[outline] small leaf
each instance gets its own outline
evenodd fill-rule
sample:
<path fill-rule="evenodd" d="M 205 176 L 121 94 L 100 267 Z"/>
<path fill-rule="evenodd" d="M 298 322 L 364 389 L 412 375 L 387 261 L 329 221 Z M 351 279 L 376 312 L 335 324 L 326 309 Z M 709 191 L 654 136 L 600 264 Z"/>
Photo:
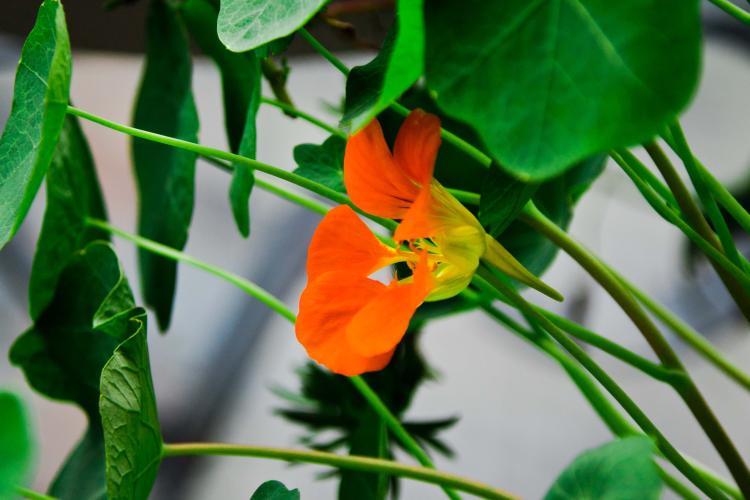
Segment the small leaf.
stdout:
<path fill-rule="evenodd" d="M 233 162 L 233 173 L 229 193 L 230 205 L 238 228 L 243 237 L 248 237 L 250 233 L 250 225 L 249 202 L 251 192 L 255 182 L 254 173 L 251 167 L 245 163 Z M 259 62 L 253 54 L 247 54 L 252 59 L 254 70 L 253 77 L 244 83 L 251 88 L 251 98 L 247 110 L 246 118 L 238 153 L 247 158 L 255 159 L 257 150 L 257 135 L 256 118 L 260 106 L 261 90 L 261 75 Z"/>
<path fill-rule="evenodd" d="M 341 121 L 355 132 L 367 124 L 411 86 L 422 76 L 424 63 L 424 35 L 423 0 L 398 0 L 395 25 L 388 34 L 378 55 L 371 61 L 365 65 L 353 68 L 347 80 L 346 91 L 345 112 Z"/>
<path fill-rule="evenodd" d="M 161 460 L 162 441 L 157 412 L 146 341 L 145 317 L 140 317 L 140 328 L 131 337 L 120 344 L 102 371 L 100 408 L 105 444 L 107 488 L 109 500 L 147 500 L 156 477 Z"/>
<path fill-rule="evenodd" d="M 660 498 L 662 483 L 658 469 L 653 459 L 653 444 L 649 438 L 642 436 L 634 436 L 621 439 L 582 453 L 559 476 L 545 496 L 545 500 L 577 500 L 581 499 L 628 500 L 633 499 L 648 500 Z"/>
<path fill-rule="evenodd" d="M 563 174 L 540 184 L 532 198 L 537 207 L 556 224 L 565 230 L 572 220 L 574 207 L 580 198 L 602 172 L 605 164 L 606 156 L 599 155 L 581 162 Z M 513 221 L 497 239 L 515 257 L 532 273 L 539 276 L 547 269 L 557 255 L 558 247 L 536 231 L 522 222 Z"/>
<path fill-rule="evenodd" d="M 237 52 L 244 52 L 261 46 L 269 42 L 289 35 L 301 27 L 319 10 L 326 4 L 327 0 L 296 0 L 292 2 L 282 2 L 270 0 L 221 0 L 221 6 L 217 26 L 219 37 L 224 45 L 230 50 Z"/>
<path fill-rule="evenodd" d="M 106 232 L 85 225 L 87 216 L 106 220 L 106 213 L 93 162 L 86 140 L 76 118 L 70 114 L 66 120 L 46 178 L 47 194 L 47 205 L 32 267 L 29 288 L 29 306 L 32 319 L 36 319 L 52 298 L 59 275 L 74 254 L 93 240 L 108 240 L 109 236 Z"/>
<path fill-rule="evenodd" d="M 0 391 L 0 440 L 0 498 L 13 498 L 15 494 L 15 487 L 23 485 L 28 479 L 32 463 L 33 447 L 33 439 L 26 410 L 21 400 L 11 392 Z"/>
<path fill-rule="evenodd" d="M 324 185 L 339 192 L 345 192 L 343 169 L 343 160 L 346 142 L 343 138 L 332 135 L 320 145 L 310 144 L 302 144 L 295 147 L 293 153 L 294 159 L 298 166 L 294 173 Z"/>
<path fill-rule="evenodd" d="M 288 490 L 282 482 L 271 480 L 260 485 L 250 498 L 250 500 L 300 500 L 300 494 L 298 489 Z"/>
<path fill-rule="evenodd" d="M 519 179 L 539 181 L 556 176 L 590 155 L 649 140 L 685 108 L 698 83 L 701 50 L 700 3 L 696 0 L 633 0 L 618 3 L 616 9 L 609 0 L 510 0 L 501 2 L 436 0 L 425 11 L 426 39 L 425 74 L 429 86 L 443 111 L 475 127 L 489 151 L 508 172 Z M 461 43 L 456 43 L 449 33 L 461 33 Z"/>
<path fill-rule="evenodd" d="M 40 186 L 51 160 L 64 120 L 68 103 L 71 71 L 70 47 L 63 8 L 58 0 L 45 0 L 40 7 L 36 22 L 23 47 L 15 81 L 13 105 L 0 141 L 0 249 L 11 239 L 23 221 Z"/>
<path fill-rule="evenodd" d="M 146 61 L 135 111 L 135 127 L 197 143 L 198 119 L 191 89 L 191 56 L 183 27 L 176 13 L 162 0 L 152 0 L 147 19 Z M 139 212 L 139 233 L 145 237 L 180 250 L 184 247 L 188 237 L 188 230 L 192 215 L 194 199 L 195 154 L 147 140 L 133 139 L 132 151 L 140 203 Z M 160 329 L 164 331 L 169 327 L 176 284 L 177 267 L 176 262 L 140 249 L 139 256 L 142 286 L 145 303 L 154 309 Z"/>
<path fill-rule="evenodd" d="M 490 235 L 496 237 L 504 231 L 520 213 L 531 198 L 538 185 L 522 182 L 512 177 L 493 164 L 489 169 L 486 175 L 481 195 L 478 216 L 480 221 Z"/>

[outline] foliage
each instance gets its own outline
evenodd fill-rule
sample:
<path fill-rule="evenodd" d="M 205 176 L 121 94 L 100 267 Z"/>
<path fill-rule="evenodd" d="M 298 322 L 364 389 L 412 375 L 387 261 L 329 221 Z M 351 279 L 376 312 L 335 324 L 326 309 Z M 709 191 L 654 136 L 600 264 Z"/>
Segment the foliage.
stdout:
<path fill-rule="evenodd" d="M 0 498 L 7 498 L 12 497 L 15 491 L 15 487 L 24 483 L 28 478 L 31 466 L 34 445 L 26 408 L 18 396 L 8 391 L 0 390 L 0 420 L 3 424 L 0 428 Z"/>
<path fill-rule="evenodd" d="M 271 480 L 260 485 L 250 498 L 250 500 L 300 500 L 300 494 L 297 489 L 289 490 L 284 486 L 284 484 L 278 481 Z"/>

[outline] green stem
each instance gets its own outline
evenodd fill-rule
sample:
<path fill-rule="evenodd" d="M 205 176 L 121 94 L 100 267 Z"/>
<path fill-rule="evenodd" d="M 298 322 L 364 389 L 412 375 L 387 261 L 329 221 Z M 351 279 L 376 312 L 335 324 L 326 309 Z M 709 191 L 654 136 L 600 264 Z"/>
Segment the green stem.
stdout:
<path fill-rule="evenodd" d="M 611 156 L 631 179 L 636 187 L 652 208 L 668 222 L 674 225 L 692 241 L 708 256 L 741 282 L 745 289 L 750 290 L 750 278 L 744 271 L 734 264 L 722 253 L 713 246 L 684 221 L 679 214 L 665 204 L 651 188 L 637 175 L 628 162 L 627 157 L 619 153 L 612 152 Z"/>
<path fill-rule="evenodd" d="M 15 489 L 17 494 L 22 497 L 27 499 L 34 500 L 59 500 L 55 497 L 49 496 L 35 491 L 21 486 L 16 486 Z"/>
<path fill-rule="evenodd" d="M 204 157 L 211 157 L 231 162 L 244 163 L 252 168 L 304 188 L 340 204 L 346 204 L 362 215 L 390 229 L 395 229 L 396 223 L 390 220 L 370 215 L 353 205 L 348 196 L 309 179 L 274 166 L 236 154 L 159 134 L 138 129 L 114 122 L 69 105 L 66 112 L 119 132 L 143 139 L 152 141 L 193 152 Z"/>
<path fill-rule="evenodd" d="M 533 318 L 568 352 L 612 395 L 645 433 L 652 438 L 665 457 L 688 479 L 710 497 L 716 499 L 720 499 L 724 497 L 715 486 L 704 479 L 685 459 L 674 447 L 619 385 L 580 347 L 552 322 L 542 315 L 514 289 L 496 276 L 492 271 L 481 266 L 477 273 L 502 295 L 513 303 L 516 308 Z"/>
<path fill-rule="evenodd" d="M 236 286 L 263 303 L 286 319 L 294 325 L 296 321 L 296 315 L 280 300 L 253 282 L 211 264 L 202 261 L 182 252 L 156 242 L 124 231 L 98 219 L 87 219 L 87 224 L 107 231 L 131 242 L 144 249 L 167 258 L 183 262 L 208 272 Z M 350 377 L 350 380 L 403 445 L 406 450 L 410 451 L 419 462 L 428 467 L 434 467 L 429 458 L 419 445 L 409 434 L 400 422 L 390 411 L 378 396 L 361 377 Z M 445 490 L 452 500 L 458 498 L 454 492 Z"/>
<path fill-rule="evenodd" d="M 441 127 L 441 136 L 448 142 L 452 144 L 469 156 L 473 158 L 483 165 L 488 167 L 492 164 L 492 159 L 477 148 L 454 134 Z M 350 72 L 350 69 L 307 31 L 303 28 L 297 32 L 310 44 L 312 48 L 328 61 L 346 77 Z M 408 115 L 410 111 L 409 109 L 397 102 L 392 102 L 390 106 L 393 110 L 404 116 Z"/>
<path fill-rule="evenodd" d="M 346 133 L 339 129 L 333 126 L 328 124 L 314 116 L 300 110 L 296 107 L 278 100 L 264 97 L 261 97 L 261 102 L 265 104 L 270 105 L 279 109 L 291 116 L 298 117 L 332 134 L 345 139 L 347 138 Z"/>
<path fill-rule="evenodd" d="M 530 203 L 521 217 L 523 221 L 542 234 L 577 261 L 612 297 L 626 313 L 641 332 L 660 360 L 666 367 L 684 372 L 685 376 L 683 383 L 674 385 L 676 390 L 688 407 L 724 461 L 744 495 L 750 498 L 750 473 L 742 457 L 684 368 L 681 362 L 659 330 L 631 294 L 609 270 L 583 247 L 571 238 Z"/>
<path fill-rule="evenodd" d="M 408 478 L 439 485 L 445 488 L 454 488 L 486 499 L 509 500 L 518 499 L 514 495 L 482 483 L 444 472 L 428 468 L 411 466 L 388 460 L 352 455 L 345 456 L 320 451 L 249 446 L 218 443 L 182 443 L 178 444 L 164 444 L 163 457 L 215 455 L 254 457 L 282 460 L 289 462 L 299 462 L 326 465 L 338 468 L 368 472 L 381 473 Z"/>
<path fill-rule="evenodd" d="M 667 186 L 642 162 L 635 156 L 626 149 L 622 149 L 609 153 L 614 159 L 616 154 L 621 157 L 636 174 L 639 178 L 645 182 L 672 208 L 679 208 L 676 200 L 674 196 Z"/>
<path fill-rule="evenodd" d="M 713 4 L 742 23 L 750 25 L 750 13 L 733 4 L 733 3 L 728 0 L 708 0 Z"/>

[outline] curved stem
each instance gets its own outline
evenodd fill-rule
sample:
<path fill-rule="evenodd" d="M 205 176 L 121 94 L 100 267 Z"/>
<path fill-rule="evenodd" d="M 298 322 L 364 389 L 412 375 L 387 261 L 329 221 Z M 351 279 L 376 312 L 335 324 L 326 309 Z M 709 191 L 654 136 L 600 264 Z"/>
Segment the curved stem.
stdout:
<path fill-rule="evenodd" d="M 685 372 L 684 383 L 674 386 L 724 461 L 744 495 L 750 498 L 750 473 L 742 457 L 696 386 L 688 375 L 679 359 L 659 330 L 629 292 L 605 266 L 584 248 L 548 219 L 530 203 L 520 218 L 553 242 L 575 260 L 605 289 L 627 314 L 644 336 L 662 363 L 667 367 Z"/>
<path fill-rule="evenodd" d="M 482 483 L 444 472 L 428 468 L 411 466 L 388 460 L 352 455 L 345 456 L 319 451 L 251 446 L 217 443 L 181 443 L 177 444 L 164 444 L 163 457 L 206 455 L 239 456 L 275 459 L 290 462 L 299 462 L 326 465 L 338 468 L 380 473 L 409 478 L 463 491 L 486 499 L 507 500 L 519 499 L 514 495 Z"/>
<path fill-rule="evenodd" d="M 16 486 L 15 489 L 17 494 L 22 497 L 27 499 L 34 500 L 59 500 L 55 497 L 49 496 L 21 486 Z"/>
<path fill-rule="evenodd" d="M 328 124 L 314 116 L 303 111 L 294 106 L 275 99 L 261 97 L 261 103 L 273 106 L 281 110 L 285 113 L 291 116 L 298 117 L 334 135 L 345 139 L 347 136 L 345 132 L 333 126 Z"/>
<path fill-rule="evenodd" d="M 296 321 L 296 315 L 280 300 L 253 282 L 211 264 L 204 262 L 185 253 L 151 240 L 127 232 L 115 227 L 104 221 L 96 219 L 87 219 L 87 224 L 107 231 L 131 242 L 142 248 L 167 258 L 183 262 L 208 272 L 236 286 L 263 303 L 286 319 L 294 325 Z M 390 411 L 378 396 L 361 377 L 349 377 L 352 383 L 406 449 L 423 465 L 429 467 L 434 467 L 428 456 L 395 416 Z M 452 490 L 445 490 L 449 497 L 453 499 L 458 498 Z"/>

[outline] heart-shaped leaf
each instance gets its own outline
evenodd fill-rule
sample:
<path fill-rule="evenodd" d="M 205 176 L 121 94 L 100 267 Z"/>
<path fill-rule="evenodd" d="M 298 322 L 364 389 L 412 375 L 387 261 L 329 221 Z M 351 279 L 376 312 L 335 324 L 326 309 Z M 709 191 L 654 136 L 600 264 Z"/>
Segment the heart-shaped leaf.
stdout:
<path fill-rule="evenodd" d="M 11 239 L 23 221 L 39 188 L 52 158 L 65 116 L 68 103 L 71 71 L 70 47 L 63 8 L 59 0 L 45 0 L 40 7 L 35 25 L 24 43 L 15 81 L 13 105 L 0 141 L 0 249 Z"/>
<path fill-rule="evenodd" d="M 274 480 L 270 480 L 260 485 L 250 498 L 250 500 L 300 500 L 300 494 L 298 489 L 291 490 L 287 489 L 283 483 Z"/>
<path fill-rule="evenodd" d="M 302 144 L 295 147 L 293 153 L 295 161 L 298 166 L 294 173 L 324 185 L 339 192 L 345 192 L 343 172 L 343 161 L 346 142 L 343 138 L 332 135 L 320 145 L 312 144 Z"/>

